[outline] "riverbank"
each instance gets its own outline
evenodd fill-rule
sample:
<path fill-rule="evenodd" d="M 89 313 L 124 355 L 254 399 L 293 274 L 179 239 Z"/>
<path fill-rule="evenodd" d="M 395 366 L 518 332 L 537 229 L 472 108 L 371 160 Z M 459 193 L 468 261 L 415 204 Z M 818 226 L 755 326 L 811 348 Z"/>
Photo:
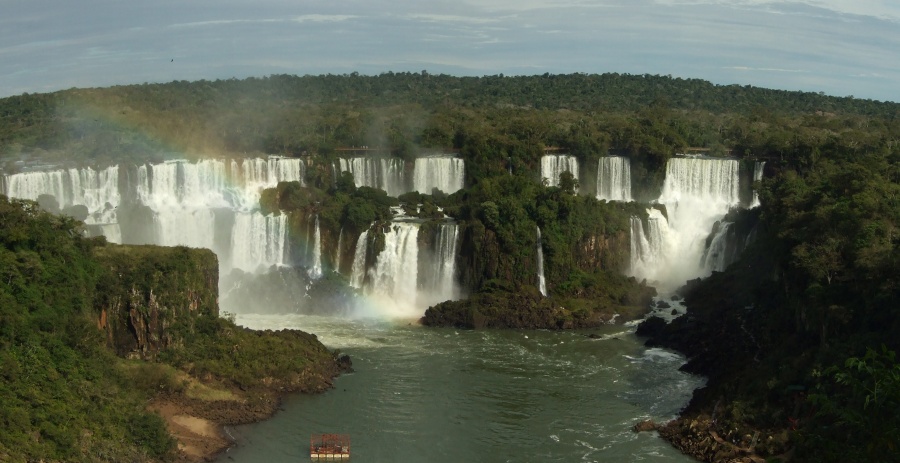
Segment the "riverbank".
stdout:
<path fill-rule="evenodd" d="M 769 320 L 753 308 L 751 294 L 762 301 L 761 293 L 749 291 L 747 283 L 748 278 L 738 279 L 717 273 L 706 280 L 694 280 L 678 291 L 684 298 L 686 313 L 670 322 L 658 317 L 650 317 L 639 325 L 636 334 L 647 339 L 646 346 L 667 348 L 680 352 L 689 359 L 680 370 L 706 377 L 708 383 L 702 388 L 695 390 L 689 403 L 676 419 L 655 428 L 663 438 L 684 453 L 707 463 L 789 461 L 798 438 L 797 429 L 803 426 L 812 411 L 806 397 L 805 379 L 787 366 L 809 361 L 798 355 L 804 351 L 799 347 L 763 348 L 773 342 Z"/>
<path fill-rule="evenodd" d="M 229 386 L 211 377 L 197 378 L 181 373 L 177 378 L 183 386 L 180 390 L 162 393 L 153 398 L 147 408 L 162 417 L 169 433 L 177 442 L 178 453 L 176 461 L 185 462 L 212 461 L 222 452 L 233 446 L 234 442 L 224 427 L 260 422 L 269 418 L 279 410 L 282 399 L 290 394 L 302 393 L 309 394 L 321 393 L 333 387 L 333 380 L 342 373 L 352 371 L 350 358 L 346 355 L 335 359 L 334 364 L 318 363 L 302 371 L 290 381 L 279 381 L 263 377 L 258 386 L 244 389 L 234 386 Z"/>

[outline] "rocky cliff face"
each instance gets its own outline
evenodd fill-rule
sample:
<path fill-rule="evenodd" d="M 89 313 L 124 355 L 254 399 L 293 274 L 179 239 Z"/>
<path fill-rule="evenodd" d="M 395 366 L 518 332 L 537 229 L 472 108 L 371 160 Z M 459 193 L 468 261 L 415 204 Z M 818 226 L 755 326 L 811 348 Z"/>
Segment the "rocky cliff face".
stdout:
<path fill-rule="evenodd" d="M 167 348 L 181 344 L 203 323 L 204 318 L 218 317 L 218 263 L 215 255 L 209 250 L 180 247 L 170 248 L 154 246 L 118 246 L 110 245 L 96 249 L 95 253 L 105 272 L 98 284 L 98 327 L 104 332 L 109 344 L 118 355 L 148 358 Z"/>
<path fill-rule="evenodd" d="M 622 230 L 613 234 L 608 235 L 600 234 L 593 234 L 583 237 L 578 244 L 574 256 L 577 267 L 584 270 L 599 269 L 613 271 L 621 271 L 627 268 L 630 256 L 630 234 L 626 231 Z"/>

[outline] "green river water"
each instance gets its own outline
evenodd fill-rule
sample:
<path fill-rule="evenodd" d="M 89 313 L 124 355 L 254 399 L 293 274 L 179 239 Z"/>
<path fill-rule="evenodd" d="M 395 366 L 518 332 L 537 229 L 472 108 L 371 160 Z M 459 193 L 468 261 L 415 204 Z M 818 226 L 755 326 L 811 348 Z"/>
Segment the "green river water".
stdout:
<path fill-rule="evenodd" d="M 582 332 L 433 329 L 405 323 L 292 315 L 238 315 L 238 324 L 257 329 L 297 328 L 317 334 L 325 345 L 351 355 L 355 372 L 336 379 L 334 389 L 319 395 L 296 395 L 286 399 L 280 412 L 265 422 L 226 429 L 238 444 L 220 457 L 219 462 L 264 463 L 309 461 L 309 437 L 315 433 L 341 433 L 351 435 L 351 462 L 388 463 L 419 462 L 692 462 L 653 433 L 633 433 L 630 426 L 643 419 L 665 420 L 673 417 L 687 402 L 694 388 L 703 384 L 703 379 L 677 371 L 685 359 L 666 350 L 645 348 L 633 332 L 633 326 L 613 326 Z"/>

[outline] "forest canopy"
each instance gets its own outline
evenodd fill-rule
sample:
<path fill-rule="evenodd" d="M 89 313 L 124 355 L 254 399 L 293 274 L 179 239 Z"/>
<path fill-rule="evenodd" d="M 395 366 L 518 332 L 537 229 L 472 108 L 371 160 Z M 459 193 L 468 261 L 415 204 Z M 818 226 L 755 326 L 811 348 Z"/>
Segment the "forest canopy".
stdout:
<path fill-rule="evenodd" d="M 555 146 L 587 159 L 612 151 L 630 155 L 650 172 L 674 153 L 698 147 L 712 154 L 790 159 L 799 165 L 809 164 L 825 146 L 857 152 L 893 150 L 900 139 L 900 104 L 804 92 L 772 90 L 749 86 L 715 85 L 702 80 L 653 75 L 602 74 L 460 77 L 422 73 L 386 73 L 371 77 L 357 74 L 306 76 L 275 75 L 259 78 L 135 85 L 93 89 L 73 89 L 47 94 L 28 94 L 0 99 L 0 166 L 9 173 L 36 159 L 60 163 L 99 164 L 197 155 L 332 154 L 337 147 L 371 147 L 405 158 L 436 150 L 459 150 L 463 156 L 502 156 L 517 165 L 532 166 L 542 147 Z"/>

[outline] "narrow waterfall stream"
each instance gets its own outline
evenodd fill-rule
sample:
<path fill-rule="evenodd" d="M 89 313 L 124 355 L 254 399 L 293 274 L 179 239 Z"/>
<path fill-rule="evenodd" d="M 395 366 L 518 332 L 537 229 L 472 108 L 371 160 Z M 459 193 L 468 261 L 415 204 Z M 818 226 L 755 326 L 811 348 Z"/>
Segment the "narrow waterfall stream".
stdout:
<path fill-rule="evenodd" d="M 319 224 L 319 218 L 317 214 L 315 217 L 315 230 L 313 236 L 312 264 L 309 269 L 309 276 L 313 279 L 317 279 L 321 277 L 323 273 L 322 266 L 322 251 L 321 232 Z"/>
<path fill-rule="evenodd" d="M 335 249 L 334 264 L 334 271 L 340 273 L 341 268 L 340 268 L 342 256 L 343 238 L 344 231 L 342 226 L 339 232 L 339 234 L 337 245 Z"/>
<path fill-rule="evenodd" d="M 758 161 L 754 163 L 753 181 L 758 182 L 762 180 L 764 175 L 766 161 Z M 757 207 L 760 205 L 758 193 L 754 187 L 753 194 L 753 198 L 750 207 L 752 208 Z"/>
<path fill-rule="evenodd" d="M 352 288 L 362 289 L 365 282 L 366 272 L 367 274 L 366 262 L 368 242 L 368 230 L 364 230 L 359 237 L 355 249 L 354 258 L 351 270 L 350 285 Z"/>
<path fill-rule="evenodd" d="M 540 227 L 536 227 L 536 245 L 537 277 L 538 287 L 541 294 L 546 297 L 547 295 L 546 281 L 544 273 L 544 267 L 543 250 Z"/>

